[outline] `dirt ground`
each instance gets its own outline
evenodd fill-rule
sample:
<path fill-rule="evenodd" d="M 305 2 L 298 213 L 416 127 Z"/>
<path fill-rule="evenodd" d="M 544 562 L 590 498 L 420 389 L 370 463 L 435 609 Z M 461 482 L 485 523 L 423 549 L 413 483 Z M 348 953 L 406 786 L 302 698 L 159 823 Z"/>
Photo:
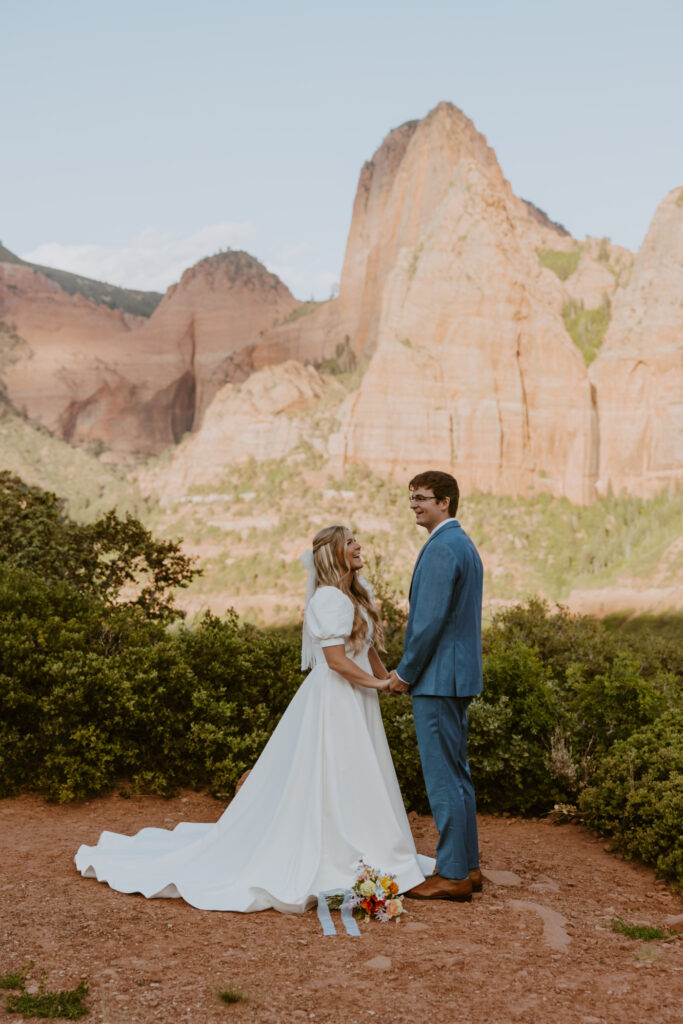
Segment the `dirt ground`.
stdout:
<path fill-rule="evenodd" d="M 408 912 L 399 924 L 361 924 L 361 938 L 347 937 L 335 912 L 336 936 L 324 937 L 315 912 L 286 917 L 273 911 L 248 915 L 197 911 L 180 900 L 152 900 L 117 893 L 77 874 L 71 858 L 80 843 L 94 844 L 102 828 L 131 833 L 148 824 L 171 828 L 180 820 L 213 821 L 224 807 L 207 796 L 188 792 L 175 800 L 114 795 L 78 805 L 54 806 L 30 796 L 0 802 L 0 974 L 35 960 L 34 978 L 45 969 L 49 988 L 71 988 L 86 976 L 91 987 L 89 1020 L 115 1024 L 313 1021 L 352 1024 L 407 1022 L 443 1024 L 638 1024 L 680 1021 L 683 1017 L 683 937 L 648 944 L 611 931 L 610 918 L 665 928 L 683 913 L 683 900 L 655 882 L 653 871 L 624 861 L 605 849 L 606 843 L 580 826 L 482 816 L 480 822 L 482 866 L 493 878 L 470 904 L 406 902 Z M 410 816 L 419 851 L 433 855 L 436 835 L 431 819 Z M 247 1002 L 226 1005 L 217 999 L 217 990 L 233 985 L 249 997 Z M 0 1020 L 18 1020 L 6 1013 L 0 996 Z"/>

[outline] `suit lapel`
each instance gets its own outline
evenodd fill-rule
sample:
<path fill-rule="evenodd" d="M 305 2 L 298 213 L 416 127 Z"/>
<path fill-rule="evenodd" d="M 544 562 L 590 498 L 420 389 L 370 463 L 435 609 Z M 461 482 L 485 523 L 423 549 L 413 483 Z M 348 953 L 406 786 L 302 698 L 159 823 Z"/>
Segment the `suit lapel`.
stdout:
<path fill-rule="evenodd" d="M 427 547 L 437 534 L 449 529 L 455 526 L 459 527 L 459 523 L 456 519 L 452 519 L 437 530 L 432 532 L 418 554 L 412 574 L 409 595 L 409 602 L 412 595 L 413 584 L 416 572 L 424 552 Z"/>

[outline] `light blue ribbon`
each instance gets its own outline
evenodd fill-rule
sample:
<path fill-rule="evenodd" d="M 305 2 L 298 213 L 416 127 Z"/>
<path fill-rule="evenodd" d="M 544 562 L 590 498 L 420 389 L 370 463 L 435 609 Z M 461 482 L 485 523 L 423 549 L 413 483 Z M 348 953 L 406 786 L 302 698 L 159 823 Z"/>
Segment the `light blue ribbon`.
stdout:
<path fill-rule="evenodd" d="M 336 929 L 331 917 L 330 909 L 327 903 L 327 896 L 340 895 L 340 890 L 329 890 L 318 894 L 317 914 L 325 936 L 331 936 L 336 935 Z M 343 900 L 341 908 L 341 919 L 347 934 L 353 937 L 360 937 L 360 931 L 356 922 L 350 905 L 351 891 L 347 889 L 342 891 L 343 895 Z"/>

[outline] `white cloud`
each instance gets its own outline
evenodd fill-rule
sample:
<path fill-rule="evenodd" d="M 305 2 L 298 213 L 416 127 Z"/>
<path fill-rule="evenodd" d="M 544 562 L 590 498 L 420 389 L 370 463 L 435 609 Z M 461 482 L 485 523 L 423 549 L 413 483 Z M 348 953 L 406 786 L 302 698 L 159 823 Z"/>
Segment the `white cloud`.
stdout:
<path fill-rule="evenodd" d="M 151 227 L 143 231 L 128 245 L 116 247 L 93 243 L 75 244 L 45 243 L 30 251 L 21 254 L 21 258 L 27 261 L 69 271 L 124 287 L 146 290 L 165 291 L 167 287 L 178 281 L 184 270 L 201 259 L 225 248 L 241 248 L 253 238 L 255 230 L 254 224 L 246 223 L 225 223 L 207 226 L 185 237 L 175 237 L 169 232 L 161 232 Z"/>
<path fill-rule="evenodd" d="M 170 285 L 178 281 L 185 270 L 201 259 L 225 248 L 244 248 L 261 261 L 286 284 L 297 298 L 327 299 L 338 283 L 338 273 L 320 269 L 315 251 L 309 243 L 303 242 L 284 248 L 274 248 L 262 237 L 253 222 L 211 224 L 183 238 L 152 228 L 145 229 L 127 245 L 113 246 L 98 243 L 64 244 L 56 242 L 44 243 L 20 256 L 26 261 L 72 272 L 123 287 L 164 292 Z"/>

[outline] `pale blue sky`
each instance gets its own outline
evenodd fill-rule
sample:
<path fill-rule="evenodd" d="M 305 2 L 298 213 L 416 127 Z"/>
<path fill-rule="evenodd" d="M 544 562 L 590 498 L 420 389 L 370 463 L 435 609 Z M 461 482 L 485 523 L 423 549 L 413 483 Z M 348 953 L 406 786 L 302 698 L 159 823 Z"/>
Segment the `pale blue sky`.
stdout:
<path fill-rule="evenodd" d="M 392 127 L 425 114 L 442 99 L 456 103 L 487 137 L 516 193 L 536 203 L 579 238 L 592 233 L 637 250 L 660 199 L 683 180 L 683 61 L 683 4 L 677 2 L 494 0 L 416 0 L 255 2 L 228 0 L 0 0 L 0 81 L 3 99 L 0 171 L 0 240 L 16 253 L 130 286 L 164 288 L 189 263 L 229 245 L 246 248 L 282 276 L 300 298 L 325 297 L 339 278 L 358 172 Z"/>

